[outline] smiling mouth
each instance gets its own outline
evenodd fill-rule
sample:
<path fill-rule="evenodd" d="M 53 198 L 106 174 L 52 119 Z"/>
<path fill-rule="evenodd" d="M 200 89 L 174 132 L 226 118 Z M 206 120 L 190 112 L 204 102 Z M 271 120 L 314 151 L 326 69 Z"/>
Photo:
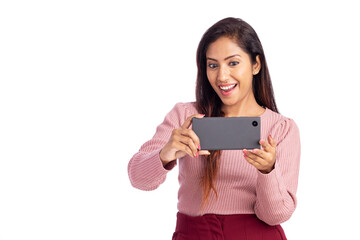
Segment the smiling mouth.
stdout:
<path fill-rule="evenodd" d="M 219 88 L 223 91 L 227 92 L 230 91 L 238 85 L 236 84 L 232 84 L 230 85 L 225 85 L 227 86 L 223 85 L 220 85 Z"/>

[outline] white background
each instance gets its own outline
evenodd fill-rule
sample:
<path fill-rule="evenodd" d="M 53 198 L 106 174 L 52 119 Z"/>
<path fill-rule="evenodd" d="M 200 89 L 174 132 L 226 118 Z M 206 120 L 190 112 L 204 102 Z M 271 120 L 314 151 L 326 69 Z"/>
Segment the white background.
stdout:
<path fill-rule="evenodd" d="M 300 130 L 302 147 L 301 166 L 298 191 L 298 207 L 290 220 L 282 225 L 289 239 L 358 239 L 359 195 L 359 132 L 358 95 L 360 39 L 358 24 L 360 20 L 355 1 L 281 1 L 162 1 L 88 1 L 70 0 L 54 1 L 0 1 L 0 240 L 27 239 L 170 239 L 175 228 L 178 181 L 178 167 L 169 173 L 166 182 L 155 191 L 145 192 L 132 188 L 128 179 L 127 164 L 143 143 L 151 138 L 167 112 L 178 102 L 195 101 L 195 54 L 198 43 L 204 31 L 217 21 L 228 16 L 240 17 L 253 26 L 262 41 L 269 67 L 280 113 L 295 120 Z"/>

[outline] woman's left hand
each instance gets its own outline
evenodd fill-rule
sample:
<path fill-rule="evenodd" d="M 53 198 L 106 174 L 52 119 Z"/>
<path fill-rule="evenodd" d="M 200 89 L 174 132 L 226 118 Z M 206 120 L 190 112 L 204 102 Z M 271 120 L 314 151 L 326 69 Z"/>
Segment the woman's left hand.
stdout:
<path fill-rule="evenodd" d="M 276 159 L 276 143 L 270 134 L 268 137 L 268 142 L 261 140 L 259 142 L 263 149 L 255 149 L 251 151 L 249 151 L 245 149 L 243 149 L 244 156 L 247 161 L 261 172 L 264 174 L 270 173 L 274 168 L 275 163 Z"/>

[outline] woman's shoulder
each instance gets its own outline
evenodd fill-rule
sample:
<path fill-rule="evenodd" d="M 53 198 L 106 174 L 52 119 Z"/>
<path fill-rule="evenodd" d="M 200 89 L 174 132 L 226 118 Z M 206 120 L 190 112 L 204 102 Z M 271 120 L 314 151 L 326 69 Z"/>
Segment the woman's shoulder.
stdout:
<path fill-rule="evenodd" d="M 199 113 L 196 108 L 196 102 L 179 102 L 175 104 L 174 109 L 181 112 L 185 114 L 185 116 L 188 116 Z"/>
<path fill-rule="evenodd" d="M 188 114 L 192 115 L 194 114 L 198 114 L 199 112 L 197 110 L 196 106 L 196 102 L 186 102 L 184 103 L 183 103 L 188 113 Z"/>
<path fill-rule="evenodd" d="M 284 137 L 290 132 L 295 132 L 299 135 L 299 129 L 294 119 L 285 115 L 279 113 L 267 108 L 266 110 L 267 112 L 264 116 L 262 123 L 265 127 L 269 127 L 274 133 L 274 135 L 276 131 L 276 135 Z"/>
<path fill-rule="evenodd" d="M 190 116 L 194 114 L 198 113 L 196 109 L 196 103 L 194 102 L 177 102 L 173 107 L 167 114 L 165 117 L 165 121 L 169 123 L 174 127 L 178 127 L 182 125 L 185 120 Z"/>

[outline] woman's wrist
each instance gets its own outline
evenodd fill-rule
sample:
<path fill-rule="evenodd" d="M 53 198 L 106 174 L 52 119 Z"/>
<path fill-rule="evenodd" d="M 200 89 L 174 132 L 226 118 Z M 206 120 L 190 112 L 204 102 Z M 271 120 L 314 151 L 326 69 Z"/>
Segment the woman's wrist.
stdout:
<path fill-rule="evenodd" d="M 275 167 L 275 165 L 273 165 L 272 168 L 271 168 L 267 170 L 258 170 L 263 174 L 269 174 L 271 171 L 272 173 L 272 171 Z"/>
<path fill-rule="evenodd" d="M 162 153 L 162 149 L 159 153 L 159 157 L 162 163 L 163 167 L 164 167 L 169 163 L 173 160 L 168 161 L 170 160 L 164 160 L 164 159 L 161 153 Z"/>

